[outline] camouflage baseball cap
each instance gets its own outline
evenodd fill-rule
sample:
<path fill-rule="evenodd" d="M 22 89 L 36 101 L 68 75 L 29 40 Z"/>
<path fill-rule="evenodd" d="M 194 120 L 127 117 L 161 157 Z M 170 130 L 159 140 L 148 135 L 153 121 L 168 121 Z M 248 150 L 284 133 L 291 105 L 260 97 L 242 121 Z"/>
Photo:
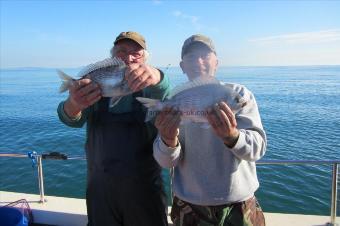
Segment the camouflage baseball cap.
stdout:
<path fill-rule="evenodd" d="M 140 34 L 136 32 L 132 31 L 128 31 L 126 32 L 122 32 L 119 34 L 114 42 L 115 45 L 118 41 L 120 41 L 125 39 L 129 39 L 137 43 L 144 49 L 146 49 L 146 43 L 144 37 Z"/>
<path fill-rule="evenodd" d="M 194 34 L 196 35 L 193 35 L 187 39 L 185 41 L 182 47 L 181 57 L 183 58 L 183 57 L 187 52 L 190 46 L 194 43 L 198 42 L 203 44 L 207 46 L 210 50 L 216 54 L 216 51 L 213 43 L 211 39 L 203 35 L 199 34 Z"/>

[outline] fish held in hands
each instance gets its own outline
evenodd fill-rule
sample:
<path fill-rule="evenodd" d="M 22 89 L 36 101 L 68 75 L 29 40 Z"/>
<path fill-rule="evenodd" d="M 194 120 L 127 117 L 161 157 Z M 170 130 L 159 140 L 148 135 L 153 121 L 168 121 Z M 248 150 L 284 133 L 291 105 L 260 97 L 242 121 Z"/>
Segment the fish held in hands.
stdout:
<path fill-rule="evenodd" d="M 129 87 L 127 82 L 124 77 L 126 66 L 124 62 L 120 59 L 115 57 L 113 58 L 108 58 L 104 60 L 89 65 L 80 71 L 78 75 L 79 79 L 76 79 L 68 75 L 61 70 L 57 70 L 58 75 L 62 79 L 62 83 L 59 89 L 60 94 L 61 93 L 69 90 L 72 85 L 73 81 L 86 78 L 91 80 L 96 83 L 100 86 L 101 92 L 103 97 L 111 97 L 110 106 L 116 104 L 120 99 L 120 98 L 133 92 Z"/>
<path fill-rule="evenodd" d="M 171 107 L 178 110 L 181 116 L 181 123 L 190 122 L 200 122 L 207 123 L 207 108 L 211 107 L 220 102 L 223 101 L 228 104 L 232 111 L 235 113 L 242 109 L 247 103 L 246 99 L 233 89 L 233 84 L 224 84 L 213 77 L 199 77 L 173 89 L 168 99 L 164 101 L 140 97 L 135 98 L 142 103 L 148 110 L 146 121 L 151 120 L 159 112 L 166 107 Z"/>

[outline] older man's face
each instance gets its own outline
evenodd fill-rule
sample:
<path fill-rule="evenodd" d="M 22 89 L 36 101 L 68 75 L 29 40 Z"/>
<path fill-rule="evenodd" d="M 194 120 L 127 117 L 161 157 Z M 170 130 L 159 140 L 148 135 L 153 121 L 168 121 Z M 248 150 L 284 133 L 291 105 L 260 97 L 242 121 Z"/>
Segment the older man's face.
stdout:
<path fill-rule="evenodd" d="M 131 40 L 125 39 L 127 40 L 122 40 L 115 44 L 113 55 L 121 59 L 128 65 L 134 63 L 141 63 L 145 61 L 145 54 L 144 50 L 140 45 L 135 42 Z"/>
<path fill-rule="evenodd" d="M 191 45 L 186 53 L 183 57 L 182 61 L 180 65 L 184 73 L 187 74 L 188 78 L 191 80 L 197 77 L 202 76 L 214 76 L 215 72 L 217 68 L 218 61 L 216 56 L 214 52 L 211 51 L 208 47 L 203 44 L 199 43 L 195 43 Z"/>

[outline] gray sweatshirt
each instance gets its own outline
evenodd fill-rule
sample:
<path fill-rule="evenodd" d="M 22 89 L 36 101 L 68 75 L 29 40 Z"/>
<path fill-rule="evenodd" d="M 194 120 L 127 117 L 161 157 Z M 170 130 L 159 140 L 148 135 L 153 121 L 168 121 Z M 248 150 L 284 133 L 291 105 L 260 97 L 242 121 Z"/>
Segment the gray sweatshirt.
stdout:
<path fill-rule="evenodd" d="M 249 102 L 240 111 L 236 113 L 237 126 L 240 132 L 239 138 L 236 144 L 233 148 L 228 148 L 218 136 L 214 133 L 211 127 L 207 128 L 198 123 L 187 123 L 180 126 L 179 143 L 177 147 L 171 148 L 166 145 L 159 136 L 155 139 L 153 148 L 155 158 L 162 167 L 170 168 L 174 167 L 174 171 L 172 182 L 174 195 L 183 200 L 198 205 L 219 205 L 237 202 L 244 201 L 253 196 L 259 185 L 256 172 L 256 166 L 255 161 L 259 160 L 265 153 L 266 147 L 266 136 L 261 121 L 257 105 L 254 96 L 246 87 L 236 84 L 228 84 L 232 85 L 234 90 L 240 93 Z"/>

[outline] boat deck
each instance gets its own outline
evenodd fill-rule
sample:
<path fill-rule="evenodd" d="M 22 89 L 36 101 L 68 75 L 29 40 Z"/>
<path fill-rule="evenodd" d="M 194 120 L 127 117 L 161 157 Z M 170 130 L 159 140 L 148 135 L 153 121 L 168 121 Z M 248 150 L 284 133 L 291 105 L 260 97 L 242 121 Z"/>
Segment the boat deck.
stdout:
<path fill-rule="evenodd" d="M 64 226 L 84 226 L 87 224 L 86 203 L 84 199 L 69 198 L 50 196 L 45 196 L 46 202 L 43 204 L 39 203 L 40 195 L 20 193 L 0 191 L 0 206 L 2 206 L 20 199 L 27 199 L 34 216 L 34 222 L 39 224 Z M 298 214 L 265 213 L 266 223 L 267 226 L 321 226 L 326 225 L 330 220 L 330 216 L 303 215 Z M 338 225 L 340 221 L 340 217 L 336 217 L 337 221 Z"/>

